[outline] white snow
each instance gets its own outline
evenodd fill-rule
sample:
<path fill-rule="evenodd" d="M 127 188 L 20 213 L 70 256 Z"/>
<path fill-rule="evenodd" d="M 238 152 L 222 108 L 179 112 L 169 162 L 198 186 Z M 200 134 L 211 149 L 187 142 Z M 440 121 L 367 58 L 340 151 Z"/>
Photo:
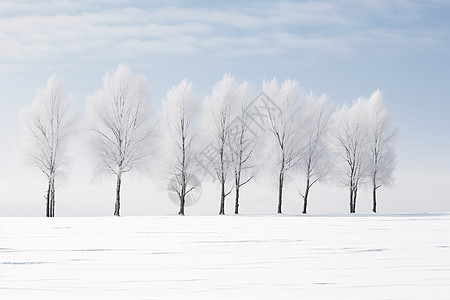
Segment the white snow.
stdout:
<path fill-rule="evenodd" d="M 446 299 L 450 299 L 450 214 L 426 214 L 422 215 L 378 215 L 254 216 L 194 216 L 64 218 L 0 218 L 0 299 L 182 299 Z"/>

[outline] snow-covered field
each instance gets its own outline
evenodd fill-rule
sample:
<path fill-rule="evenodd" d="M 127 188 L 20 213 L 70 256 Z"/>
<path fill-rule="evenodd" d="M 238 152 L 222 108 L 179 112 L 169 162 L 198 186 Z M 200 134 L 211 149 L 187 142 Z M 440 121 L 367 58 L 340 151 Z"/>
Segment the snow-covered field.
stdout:
<path fill-rule="evenodd" d="M 170 216 L 154 217 L 44 218 L 0 218 L 0 299 L 116 299 L 261 299 L 450 299 L 450 214 L 430 214 L 426 215 L 391 215 L 363 216 L 359 215 L 301 216 L 204 216 L 186 217 Z"/>

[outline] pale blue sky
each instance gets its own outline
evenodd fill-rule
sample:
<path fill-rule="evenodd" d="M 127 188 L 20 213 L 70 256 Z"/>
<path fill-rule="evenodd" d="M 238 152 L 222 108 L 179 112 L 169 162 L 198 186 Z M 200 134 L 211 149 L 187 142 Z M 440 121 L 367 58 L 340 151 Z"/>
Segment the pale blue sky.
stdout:
<path fill-rule="evenodd" d="M 306 90 L 310 90 L 317 94 L 326 93 L 336 106 L 351 102 L 361 96 L 369 96 L 376 88 L 381 90 L 399 128 L 398 153 L 398 171 L 402 174 L 436 174 L 447 187 L 450 170 L 450 2 L 437 0 L 425 1 L 396 0 L 392 1 L 272 1 L 262 2 L 224 1 L 219 4 L 207 1 L 138 1 L 4 1 L 0 1 L 0 137 L 3 143 L 0 167 L 4 173 L 17 168 L 15 158 L 19 143 L 19 116 L 21 108 L 33 99 L 36 88 L 44 85 L 51 73 L 56 73 L 63 78 L 67 93 L 71 94 L 82 112 L 86 96 L 99 89 L 103 75 L 121 63 L 127 63 L 135 73 L 143 73 L 148 77 L 154 101 L 159 102 L 169 88 L 185 78 L 191 80 L 200 98 L 209 93 L 210 87 L 228 71 L 240 80 L 247 79 L 256 90 L 260 89 L 262 80 L 276 77 L 280 80 L 287 78 L 297 78 Z M 439 195 L 440 199 L 435 210 L 449 209 L 449 196 Z M 5 200 L 0 198 L 0 208 L 5 205 Z M 402 185 L 396 191 L 401 194 Z M 424 183 L 423 190 L 430 188 Z"/>

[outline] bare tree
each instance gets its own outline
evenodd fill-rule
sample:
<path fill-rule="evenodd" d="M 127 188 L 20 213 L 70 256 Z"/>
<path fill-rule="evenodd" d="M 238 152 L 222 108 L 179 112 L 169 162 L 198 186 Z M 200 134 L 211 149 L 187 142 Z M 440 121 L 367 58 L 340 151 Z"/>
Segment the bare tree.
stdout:
<path fill-rule="evenodd" d="M 358 189 L 366 178 L 369 170 L 368 159 L 367 140 L 366 136 L 367 132 L 367 107 L 365 99 L 360 98 L 349 108 L 345 105 L 341 110 L 336 113 L 335 137 L 337 144 L 337 153 L 340 160 L 340 178 L 343 185 L 349 187 L 350 197 L 350 213 L 355 213 Z"/>
<path fill-rule="evenodd" d="M 373 204 L 372 212 L 377 213 L 377 201 L 376 192 L 378 188 L 385 184 L 387 185 L 393 182 L 393 171 L 395 167 L 395 163 L 394 140 L 396 136 L 396 130 L 393 125 L 389 112 L 383 102 L 383 97 L 381 91 L 376 90 L 368 100 L 368 110 L 370 114 L 368 116 L 369 123 L 367 136 L 369 149 L 370 149 L 370 177 L 372 186 Z"/>
<path fill-rule="evenodd" d="M 100 171 L 111 173 L 117 177 L 116 188 L 116 198 L 114 216 L 120 216 L 120 191 L 123 174 L 131 171 L 144 163 L 149 154 L 149 142 L 151 130 L 150 119 L 148 113 L 148 96 L 146 88 L 146 79 L 141 76 L 133 76 L 127 66 L 120 64 L 113 74 L 107 73 L 103 80 L 103 89 L 94 94 L 91 98 L 91 116 L 93 136 L 93 144 L 96 157 L 97 167 Z"/>
<path fill-rule="evenodd" d="M 56 75 L 52 75 L 48 80 L 45 88 L 37 90 L 36 95 L 29 112 L 27 115 L 28 131 L 26 154 L 31 158 L 32 164 L 41 170 L 46 176 L 48 180 L 48 186 L 46 194 L 46 217 L 54 217 L 55 213 L 55 182 L 57 175 L 61 173 L 63 166 L 67 159 L 64 155 L 65 147 L 69 136 L 73 129 L 74 115 L 71 111 L 66 96 L 64 95 L 62 82 L 58 79 Z"/>
<path fill-rule="evenodd" d="M 280 89 L 276 79 L 271 80 L 273 81 L 263 83 L 263 91 L 275 103 L 275 109 L 268 109 L 268 127 L 274 138 L 276 143 L 277 152 L 278 180 L 278 213 L 282 213 L 282 199 L 283 189 L 287 173 L 291 169 L 298 163 L 302 152 L 299 148 L 298 138 L 299 136 L 299 124 L 298 115 L 300 103 L 300 87 L 298 82 L 294 80 L 286 80 Z"/>
<path fill-rule="evenodd" d="M 304 172 L 306 179 L 304 193 L 300 193 L 303 200 L 303 208 L 302 213 L 306 215 L 307 211 L 308 197 L 312 186 L 316 183 L 325 179 L 330 173 L 333 163 L 327 143 L 328 134 L 331 117 L 331 112 L 327 106 L 328 98 L 324 95 L 316 99 L 311 93 L 304 106 L 305 123 L 302 127 L 302 143 L 304 144 L 303 153 L 300 162 L 300 169 Z"/>
<path fill-rule="evenodd" d="M 238 88 L 238 94 L 235 100 L 235 105 L 237 109 L 234 115 L 234 119 L 231 125 L 231 132 L 229 141 L 231 158 L 234 172 L 235 200 L 235 214 L 239 214 L 239 206 L 240 188 L 249 182 L 254 178 L 256 170 L 256 165 L 252 158 L 254 157 L 255 149 L 258 139 L 257 133 L 250 128 L 250 123 L 249 116 L 246 110 L 247 105 L 251 99 L 251 94 L 249 90 L 247 82 L 243 82 Z"/>
<path fill-rule="evenodd" d="M 232 113 L 232 105 L 233 99 L 237 96 L 235 78 L 226 73 L 221 80 L 212 88 L 212 94 L 206 98 L 205 105 L 211 114 L 213 126 L 211 127 L 212 141 L 208 155 L 216 177 L 220 183 L 221 189 L 219 214 L 225 214 L 225 198 L 231 193 L 232 189 L 227 186 L 232 168 L 231 157 L 229 143 L 231 129 Z"/>
<path fill-rule="evenodd" d="M 193 144 L 193 140 L 196 133 L 196 124 L 195 120 L 196 112 L 196 108 L 193 102 L 194 98 L 192 88 L 192 84 L 184 79 L 179 85 L 171 88 L 167 93 L 164 103 L 165 116 L 167 121 L 167 137 L 164 139 L 171 143 L 169 150 L 170 159 L 171 163 L 169 165 L 170 169 L 169 173 L 173 177 L 168 187 L 175 192 L 179 196 L 180 204 L 179 215 L 185 215 L 185 202 L 186 196 L 197 187 L 199 181 L 195 177 L 196 169 L 193 160 L 196 153 Z"/>

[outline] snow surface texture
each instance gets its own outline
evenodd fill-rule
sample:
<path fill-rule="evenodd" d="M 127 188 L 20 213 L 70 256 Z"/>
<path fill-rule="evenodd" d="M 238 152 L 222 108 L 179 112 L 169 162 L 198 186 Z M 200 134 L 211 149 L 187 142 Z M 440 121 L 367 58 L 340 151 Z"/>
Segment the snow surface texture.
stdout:
<path fill-rule="evenodd" d="M 450 299 L 450 214 L 431 214 L 427 215 L 327 216 L 210 216 L 180 217 L 176 216 L 154 217 L 46 218 L 0 218 L 0 299 L 178 299 L 393 299 Z"/>

